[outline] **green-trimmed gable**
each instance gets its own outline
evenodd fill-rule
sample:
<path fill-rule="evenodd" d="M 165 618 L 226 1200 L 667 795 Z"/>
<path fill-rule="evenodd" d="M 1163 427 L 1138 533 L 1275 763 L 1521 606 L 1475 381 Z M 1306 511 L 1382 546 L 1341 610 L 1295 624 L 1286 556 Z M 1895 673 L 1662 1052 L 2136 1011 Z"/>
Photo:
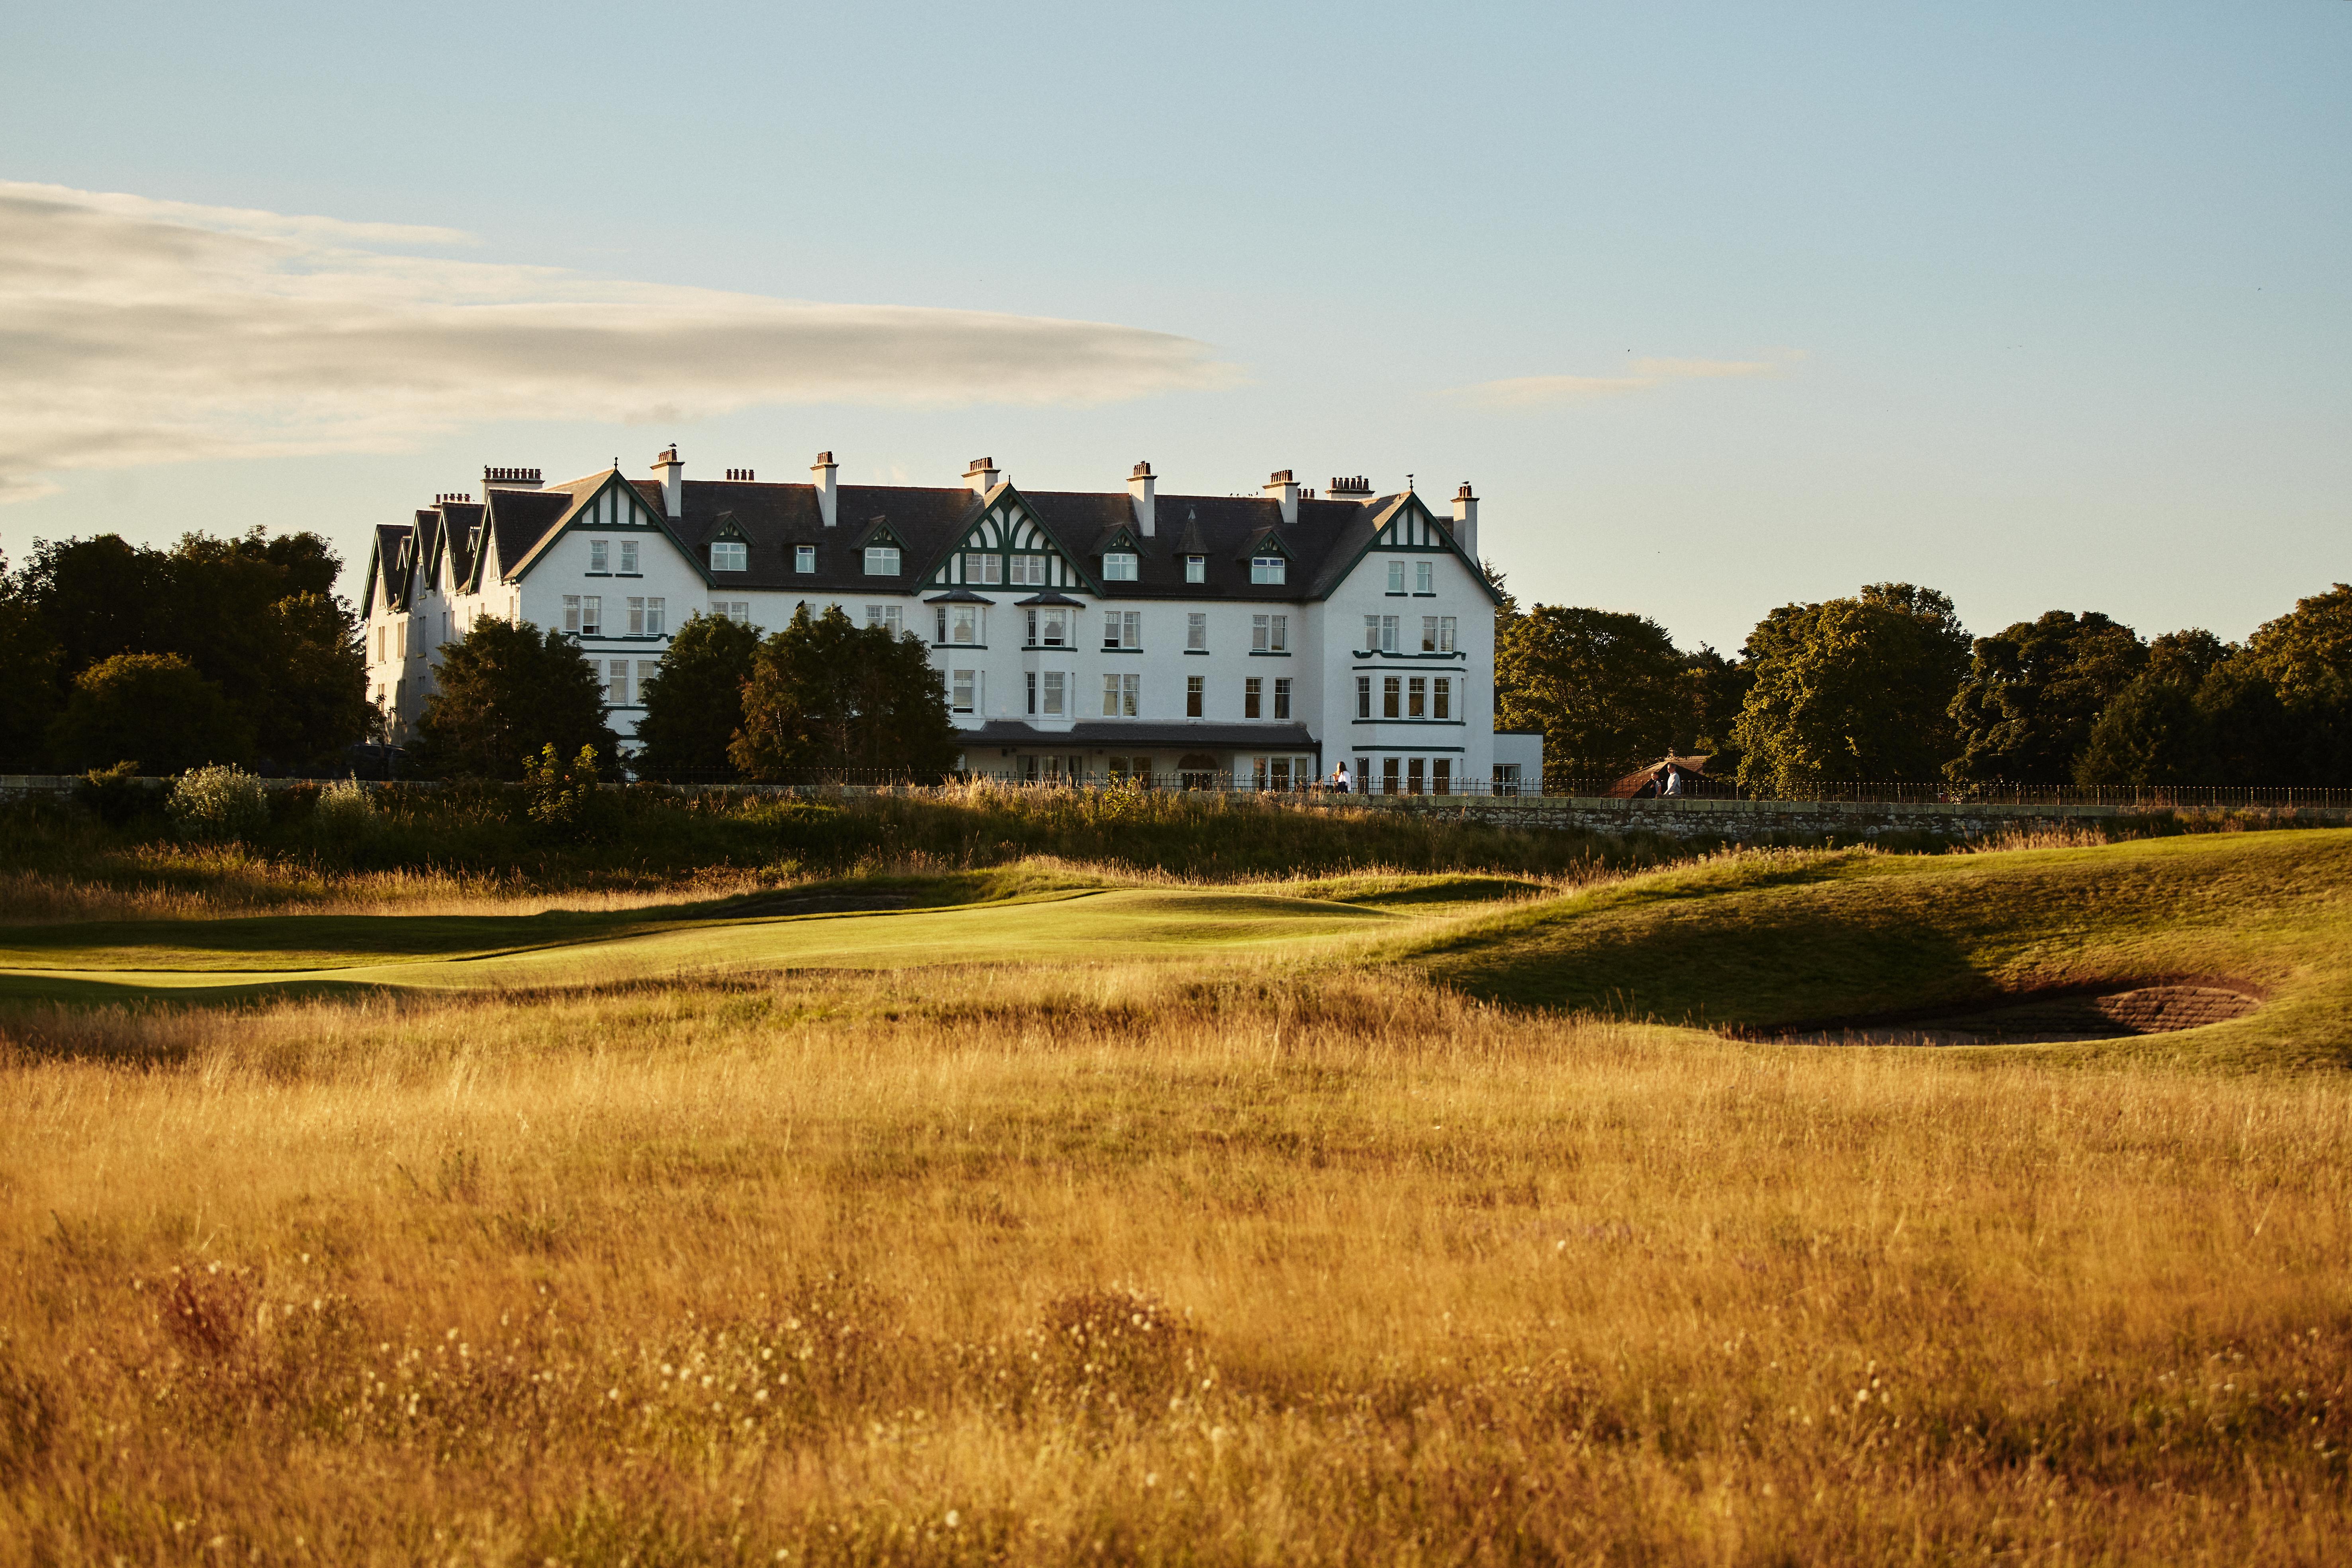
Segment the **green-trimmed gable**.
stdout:
<path fill-rule="evenodd" d="M 933 561 L 919 581 L 922 588 L 1071 589 L 1099 594 L 1096 579 L 1055 540 L 1010 483 L 1000 486 L 957 540 Z M 1025 569 L 1015 562 L 1039 562 Z"/>

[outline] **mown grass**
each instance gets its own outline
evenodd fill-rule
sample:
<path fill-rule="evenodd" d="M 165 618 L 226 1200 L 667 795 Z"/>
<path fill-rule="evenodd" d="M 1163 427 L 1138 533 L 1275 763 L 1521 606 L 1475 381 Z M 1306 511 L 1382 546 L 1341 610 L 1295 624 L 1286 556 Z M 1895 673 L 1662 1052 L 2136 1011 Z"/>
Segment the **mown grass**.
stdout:
<path fill-rule="evenodd" d="M 979 785 L 948 790 L 786 800 L 728 791 L 686 796 L 647 787 L 607 794 L 585 834 L 551 834 L 530 822 L 520 789 L 498 786 L 386 789 L 375 825 L 363 832 L 318 822 L 304 788 L 273 794 L 274 823 L 248 845 L 176 844 L 160 813 L 110 826 L 69 801 L 0 802 L 0 922 L 199 917 L 285 910 L 490 914 L 593 900 L 611 909 L 734 895 L 846 876 L 937 875 L 992 870 L 1042 858 L 1104 867 L 1121 874 L 1214 880 L 1454 872 L 1543 878 L 1659 864 L 1686 856 L 1688 848 L 1664 837 L 1503 828 L 1438 814 L 1319 803 L 1279 796 L 1231 797 L 1175 791 L 1026 789 Z"/>
<path fill-rule="evenodd" d="M 1107 963 L 775 976 L 521 998 L 384 998 L 245 1010 L 18 1009 L 0 1068 L 0 1555 L 16 1562 L 642 1563 L 2331 1562 L 2349 1527 L 2352 1102 L 2341 1079 L 1963 1065 L 1940 1053 L 1798 1050 L 1522 1012 L 1454 997 L 1412 977 L 1257 962 L 1209 969 Z"/>
<path fill-rule="evenodd" d="M 1768 1030 L 1819 1021 L 1905 1017 L 2062 989 L 2116 988 L 2179 979 L 2220 980 L 2266 998 L 2244 1019 L 2140 1042 L 2142 1053 L 2191 1052 L 2210 1065 L 2352 1064 L 2352 834 L 2340 830 L 2175 838 L 2119 844 L 1944 857 L 1897 857 L 1856 851 L 1736 854 L 1566 894 L 1417 940 L 1399 955 L 1421 973 L 1475 996 L 1620 1018 L 1718 1028 Z"/>

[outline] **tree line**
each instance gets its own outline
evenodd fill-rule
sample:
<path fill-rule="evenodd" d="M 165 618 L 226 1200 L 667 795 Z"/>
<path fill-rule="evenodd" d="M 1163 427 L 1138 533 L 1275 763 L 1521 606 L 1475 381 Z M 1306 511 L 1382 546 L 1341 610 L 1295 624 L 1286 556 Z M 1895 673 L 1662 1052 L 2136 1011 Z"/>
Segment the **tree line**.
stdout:
<path fill-rule="evenodd" d="M 677 630 L 655 675 L 645 682 L 632 769 L 641 778 L 687 781 L 793 779 L 829 775 L 937 780 L 951 770 L 961 747 L 928 650 L 919 639 L 854 623 L 836 607 L 814 616 L 803 604 L 785 627 L 765 637 L 743 622 L 697 613 Z M 458 641 L 446 645 L 405 768 L 415 777 L 523 779 L 530 760 L 550 745 L 565 758 L 589 747 L 609 760 L 618 748 L 598 669 L 563 632 L 483 618 Z"/>
<path fill-rule="evenodd" d="M 167 550 L 131 544 L 115 535 L 37 544 L 18 569 L 0 561 L 0 771 L 79 770 L 132 759 L 156 774 L 221 761 L 278 772 L 340 771 L 348 747 L 369 737 L 375 715 L 366 697 L 359 615 L 332 591 L 342 564 L 324 538 L 306 531 L 271 537 L 258 527 L 233 539 L 190 533 Z"/>
<path fill-rule="evenodd" d="M 1503 589 L 1496 646 L 1497 725 L 1545 733 L 1547 788 L 1623 773 L 1668 755 L 1710 754 L 1709 773 L 1767 788 L 1815 780 L 2352 786 L 2352 586 L 2335 584 L 2232 644 L 2197 628 L 2147 638 L 2103 613 L 2058 611 L 1971 638 L 1946 594 L 1906 583 L 1871 583 L 1851 596 L 1773 609 L 1735 655 L 1677 649 L 1663 625 L 1638 613 L 1518 602 Z M 0 573 L 0 771 L 79 770 L 133 761 L 152 774 L 223 761 L 282 772 L 343 772 L 354 744 L 382 736 L 383 716 L 367 699 L 361 616 L 332 591 L 341 562 L 320 535 L 256 529 L 229 539 L 191 533 L 165 550 L 113 537 L 37 543 L 22 566 Z M 832 772 L 937 777 L 951 767 L 960 744 L 921 643 L 804 608 L 773 635 L 720 617 L 689 618 L 645 685 L 634 768 L 645 778 L 777 779 Z M 563 632 L 484 620 L 445 647 L 404 768 L 411 776 L 517 778 L 551 744 L 566 758 L 589 747 L 610 763 L 618 751 L 598 666 Z"/>
<path fill-rule="evenodd" d="M 1770 789 L 1813 781 L 2352 787 L 2352 586 L 2336 583 L 2233 644 L 2198 628 L 2147 638 L 2102 612 L 2054 610 L 1988 636 L 1970 637 L 1946 594 L 1907 583 L 1874 583 L 1848 597 L 1779 606 L 1759 622 L 1734 659 L 1706 646 L 1684 653 L 1658 622 L 1636 613 L 1539 604 L 1522 610 L 1505 586 L 1496 643 L 1497 727 L 1544 732 L 1547 789 L 1621 774 L 1669 755 L 1710 755 L 1709 773 Z"/>

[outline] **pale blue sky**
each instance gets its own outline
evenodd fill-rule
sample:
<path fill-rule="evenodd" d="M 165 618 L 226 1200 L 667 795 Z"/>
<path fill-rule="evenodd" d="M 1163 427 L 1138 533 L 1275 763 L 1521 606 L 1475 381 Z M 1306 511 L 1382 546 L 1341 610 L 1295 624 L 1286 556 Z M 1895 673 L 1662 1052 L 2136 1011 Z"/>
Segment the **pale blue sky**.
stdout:
<path fill-rule="evenodd" d="M 0 179 L 209 206 L 464 230 L 480 243 L 399 253 L 794 299 L 1071 318 L 1193 339 L 1227 371 L 1077 403 L 993 402 L 961 376 L 928 401 L 768 401 L 626 423 L 591 401 L 547 420 L 526 391 L 431 418 L 285 441 L 296 453 L 106 464 L 116 434 L 82 432 L 75 465 L 13 477 L 58 488 L 0 508 L 0 549 L 102 528 L 163 540 L 189 527 L 320 528 L 360 563 L 366 529 L 505 463 L 573 475 L 679 442 L 693 476 L 740 465 L 797 480 L 818 448 L 835 450 L 845 482 L 951 483 L 982 452 L 1033 488 L 1113 488 L 1144 457 L 1172 490 L 1251 490 L 1275 467 L 1481 493 L 1486 548 L 1524 598 L 1637 610 L 1727 649 L 1770 606 L 1895 577 L 1944 588 L 1979 632 L 2050 608 L 2104 609 L 2150 633 L 2197 623 L 2236 638 L 2352 567 L 2352 5 L 2283 0 L 2257 6 L 2163 5 L 1042 7 L 982 15 L 937 7 L 13 6 L 0 21 Z M 1514 402 L 1454 390 L 1540 376 L 1646 383 Z M 1751 373 L 1666 374 L 1659 361 L 1699 361 Z M 299 426 L 299 406 L 250 416 Z"/>

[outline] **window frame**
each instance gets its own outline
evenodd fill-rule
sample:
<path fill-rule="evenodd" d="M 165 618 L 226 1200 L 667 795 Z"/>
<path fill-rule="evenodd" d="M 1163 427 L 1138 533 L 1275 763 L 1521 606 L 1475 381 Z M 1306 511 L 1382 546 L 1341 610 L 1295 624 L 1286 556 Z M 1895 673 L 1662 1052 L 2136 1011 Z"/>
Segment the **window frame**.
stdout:
<path fill-rule="evenodd" d="M 711 542 L 709 549 L 709 570 L 714 572 L 742 572 L 748 570 L 748 542 L 738 539 L 718 539 Z M 721 557 L 723 551 L 728 563 L 722 565 Z"/>
<path fill-rule="evenodd" d="M 900 547 L 888 544 L 869 544 L 864 547 L 864 575 L 871 577 L 898 577 L 902 573 Z M 877 561 L 881 563 L 877 570 Z"/>
<path fill-rule="evenodd" d="M 1103 554 L 1103 578 L 1105 581 L 1118 581 L 1129 582 L 1138 580 L 1139 555 L 1135 551 L 1108 550 Z"/>

